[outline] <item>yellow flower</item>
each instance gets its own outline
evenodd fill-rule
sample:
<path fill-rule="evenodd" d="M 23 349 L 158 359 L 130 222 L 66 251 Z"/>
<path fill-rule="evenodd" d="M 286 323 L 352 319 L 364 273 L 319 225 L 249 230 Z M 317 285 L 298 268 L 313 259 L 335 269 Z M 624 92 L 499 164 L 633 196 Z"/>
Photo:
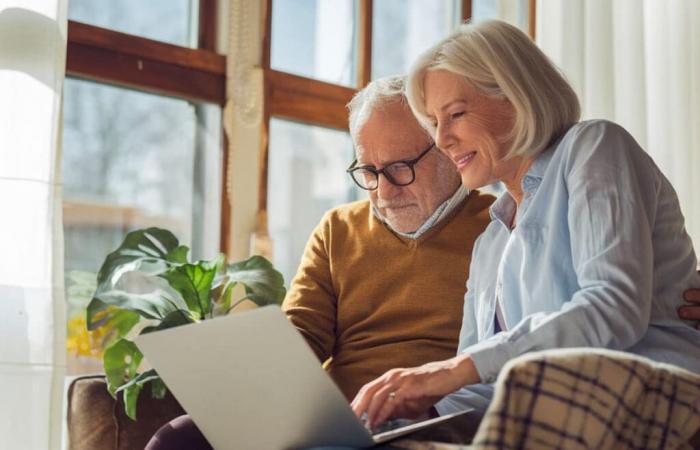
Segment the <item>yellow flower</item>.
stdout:
<path fill-rule="evenodd" d="M 85 314 L 85 310 L 73 316 L 68 322 L 67 327 L 67 348 L 68 352 L 77 356 L 82 356 L 100 359 L 103 357 L 103 345 L 107 331 L 103 327 L 93 331 L 87 330 L 87 324 Z"/>

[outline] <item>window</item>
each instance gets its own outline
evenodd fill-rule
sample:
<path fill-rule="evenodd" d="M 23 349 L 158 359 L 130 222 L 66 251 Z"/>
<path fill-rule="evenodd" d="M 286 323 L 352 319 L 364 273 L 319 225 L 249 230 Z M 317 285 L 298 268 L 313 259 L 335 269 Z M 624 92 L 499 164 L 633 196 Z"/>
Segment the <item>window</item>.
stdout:
<path fill-rule="evenodd" d="M 454 0 L 384 0 L 374 2 L 372 42 L 372 79 L 398 74 L 404 74 L 408 72 L 410 66 L 418 55 L 452 31 L 459 22 L 461 18 L 459 6 Z"/>
<path fill-rule="evenodd" d="M 70 2 L 69 18 L 90 23 L 68 22 L 67 78 L 64 85 L 63 176 L 64 261 L 68 327 L 67 331 L 68 373 L 72 375 L 102 370 L 100 332 L 88 333 L 85 327 L 85 308 L 95 287 L 95 275 L 106 255 L 118 246 L 127 232 L 134 229 L 155 226 L 169 229 L 186 245 L 190 246 L 193 258 L 210 258 L 220 251 L 219 238 L 227 239 L 221 228 L 222 206 L 222 180 L 224 176 L 220 104 L 224 102 L 225 58 L 213 52 L 214 0 L 160 0 L 155 2 L 76 0 Z"/>
<path fill-rule="evenodd" d="M 272 23 L 271 64 L 273 69 L 346 86 L 356 86 L 356 0 L 336 0 L 332 1 L 312 0 L 275 0 L 272 5 Z"/>
<path fill-rule="evenodd" d="M 472 19 L 476 22 L 488 19 L 498 19 L 503 20 L 512 24 L 527 32 L 529 28 L 529 12 L 530 6 L 527 0 L 472 0 Z"/>
<path fill-rule="evenodd" d="M 147 2 L 140 0 L 71 0 L 68 4 L 68 19 L 133 35 L 140 36 L 155 40 L 188 47 L 197 47 L 197 24 L 190 19 L 197 18 L 198 0 L 151 0 Z"/>
<path fill-rule="evenodd" d="M 272 119 L 270 125 L 269 178 L 274 181 L 274 189 L 269 189 L 267 203 L 269 211 L 268 220 L 269 231 L 274 245 L 273 254 L 274 265 L 283 273 L 287 287 L 295 273 L 307 240 L 325 212 L 335 206 L 362 198 L 366 195 L 358 189 L 344 172 L 355 156 L 350 138 L 347 132 L 276 119 Z"/>

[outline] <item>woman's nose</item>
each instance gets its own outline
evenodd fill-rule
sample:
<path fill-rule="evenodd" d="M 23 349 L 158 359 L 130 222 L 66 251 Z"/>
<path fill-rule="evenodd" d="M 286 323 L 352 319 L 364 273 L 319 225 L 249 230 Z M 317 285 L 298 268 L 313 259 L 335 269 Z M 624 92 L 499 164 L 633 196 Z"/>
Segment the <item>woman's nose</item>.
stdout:
<path fill-rule="evenodd" d="M 435 139 L 436 146 L 440 149 L 447 152 L 454 143 L 454 137 L 450 131 L 449 127 L 442 125 L 438 123 L 436 128 Z"/>

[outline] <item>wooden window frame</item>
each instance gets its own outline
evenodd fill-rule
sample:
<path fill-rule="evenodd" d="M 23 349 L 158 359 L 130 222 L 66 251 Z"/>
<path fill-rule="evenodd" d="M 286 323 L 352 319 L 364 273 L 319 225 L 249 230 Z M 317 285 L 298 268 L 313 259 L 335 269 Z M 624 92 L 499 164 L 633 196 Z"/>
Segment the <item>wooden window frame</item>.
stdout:
<path fill-rule="evenodd" d="M 131 35 L 78 22 L 69 21 L 68 28 L 67 75 L 186 99 L 211 103 L 222 104 L 225 98 L 225 58 L 209 50 L 191 49 Z"/>
<path fill-rule="evenodd" d="M 223 106 L 226 99 L 226 56 L 216 53 L 217 25 L 217 0 L 199 0 L 197 48 L 188 48 L 100 27 L 69 20 L 66 62 L 66 76 L 129 88 L 151 93 Z M 220 247 L 225 253 L 230 239 L 230 200 L 225 186 L 228 175 L 228 150 L 222 123 L 223 166 L 222 170 Z"/>
<path fill-rule="evenodd" d="M 534 42 L 536 39 L 536 0 L 529 0 L 528 7 L 528 27 L 529 35 Z"/>
<path fill-rule="evenodd" d="M 68 25 L 67 75 L 186 99 L 223 105 L 225 98 L 225 56 L 215 53 L 216 35 L 216 0 L 200 0 L 199 7 L 198 48 L 188 48 L 69 20 Z"/>
<path fill-rule="evenodd" d="M 472 15 L 472 0 L 462 0 L 461 3 L 462 22 L 465 22 L 471 19 Z"/>

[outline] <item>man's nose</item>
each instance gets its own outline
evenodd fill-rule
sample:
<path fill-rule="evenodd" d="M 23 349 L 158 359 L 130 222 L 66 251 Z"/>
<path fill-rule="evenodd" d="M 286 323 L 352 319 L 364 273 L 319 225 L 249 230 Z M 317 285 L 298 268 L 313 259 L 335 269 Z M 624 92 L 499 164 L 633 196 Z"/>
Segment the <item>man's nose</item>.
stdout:
<path fill-rule="evenodd" d="M 401 187 L 396 186 L 389 181 L 384 174 L 378 174 L 378 181 L 377 194 L 379 198 L 385 199 L 389 199 L 395 197 L 400 191 Z"/>

